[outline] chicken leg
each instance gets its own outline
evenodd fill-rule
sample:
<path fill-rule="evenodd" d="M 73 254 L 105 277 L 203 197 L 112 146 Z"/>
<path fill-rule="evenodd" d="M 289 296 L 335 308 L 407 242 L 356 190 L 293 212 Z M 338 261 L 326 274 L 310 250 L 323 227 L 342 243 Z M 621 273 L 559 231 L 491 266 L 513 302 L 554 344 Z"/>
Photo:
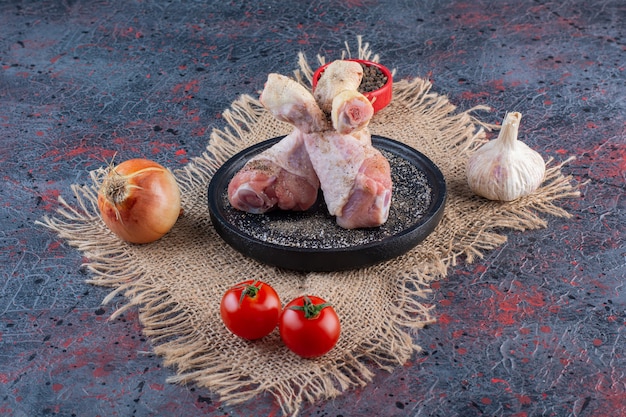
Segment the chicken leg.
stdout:
<path fill-rule="evenodd" d="M 390 165 L 386 158 L 364 138 L 340 134 L 335 131 L 329 131 L 304 135 L 304 142 L 312 164 L 318 176 L 326 204 L 330 214 L 336 216 L 337 225 L 349 229 L 379 226 L 386 222 L 390 210 L 392 186 Z"/>
<path fill-rule="evenodd" d="M 304 211 L 311 207 L 317 199 L 319 185 L 319 181 L 310 160 L 303 141 L 303 133 L 296 128 L 294 131 L 274 145 L 248 161 L 241 170 L 237 172 L 228 185 L 228 196 L 230 204 L 237 209 L 255 214 L 264 213 L 275 208 L 286 210 Z"/>

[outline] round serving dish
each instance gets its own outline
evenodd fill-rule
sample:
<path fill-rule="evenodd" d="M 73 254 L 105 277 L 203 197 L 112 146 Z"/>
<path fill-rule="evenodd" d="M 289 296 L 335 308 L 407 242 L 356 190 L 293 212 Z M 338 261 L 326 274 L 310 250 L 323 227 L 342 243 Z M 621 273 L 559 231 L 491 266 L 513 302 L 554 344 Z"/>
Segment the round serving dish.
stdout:
<path fill-rule="evenodd" d="M 387 78 L 386 84 L 382 87 L 376 90 L 369 92 L 364 92 L 362 93 L 372 104 L 375 113 L 381 110 L 391 102 L 392 96 L 392 87 L 393 83 L 391 71 L 386 67 L 378 63 L 372 61 L 359 59 L 347 59 L 347 60 L 361 63 L 361 64 L 369 67 L 373 66 L 378 68 Z M 312 80 L 312 87 L 314 91 L 319 79 L 326 68 L 331 63 L 329 63 L 320 67 L 314 72 Z"/>
<path fill-rule="evenodd" d="M 369 229 L 345 230 L 336 225 L 335 218 L 329 215 L 321 195 L 312 208 L 304 212 L 284 211 L 278 210 L 263 214 L 251 214 L 234 209 L 228 202 L 227 189 L 230 181 L 249 159 L 273 145 L 283 137 L 278 137 L 256 144 L 236 154 L 217 170 L 208 186 L 208 203 L 211 220 L 215 229 L 225 242 L 243 254 L 263 263 L 283 268 L 301 271 L 336 271 L 365 267 L 400 256 L 416 246 L 434 230 L 443 215 L 446 196 L 446 184 L 442 173 L 434 163 L 418 151 L 400 142 L 372 134 L 372 143 L 390 160 L 394 185 L 394 192 L 388 221 L 382 226 Z"/>

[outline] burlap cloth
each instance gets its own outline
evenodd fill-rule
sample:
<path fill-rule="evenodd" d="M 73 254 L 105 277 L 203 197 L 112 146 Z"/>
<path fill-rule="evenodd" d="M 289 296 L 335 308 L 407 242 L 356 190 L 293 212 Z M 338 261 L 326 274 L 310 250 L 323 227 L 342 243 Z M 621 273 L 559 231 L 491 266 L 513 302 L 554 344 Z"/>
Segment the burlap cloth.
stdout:
<path fill-rule="evenodd" d="M 242 96 L 223 114 L 229 125 L 223 130 L 213 130 L 205 153 L 175 173 L 182 189 L 184 213 L 169 234 L 153 244 L 137 245 L 124 243 L 110 233 L 99 217 L 96 202 L 96 186 L 72 186 L 78 202 L 72 206 L 62 200 L 58 215 L 41 222 L 81 251 L 88 260 L 86 266 L 94 273 L 90 283 L 114 288 L 104 303 L 121 293 L 129 302 L 112 315 L 117 316 L 130 306 L 139 306 L 139 319 L 157 354 L 177 371 L 170 382 L 195 384 L 209 388 L 229 404 L 244 402 L 265 391 L 274 396 L 286 414 L 297 415 L 304 400 L 313 401 L 334 397 L 351 388 L 368 384 L 375 368 L 392 369 L 407 362 L 419 348 L 414 341 L 416 331 L 435 320 L 428 300 L 429 282 L 444 277 L 448 268 L 460 258 L 468 262 L 506 241 L 506 229 L 524 230 L 545 227 L 547 222 L 539 215 L 568 216 L 567 212 L 555 204 L 555 200 L 579 195 L 571 179 L 561 174 L 561 164 L 548 163 L 545 182 L 535 194 L 511 203 L 491 202 L 474 196 L 466 186 L 465 169 L 467 157 L 486 139 L 485 130 L 494 127 L 477 121 L 472 114 L 483 107 L 458 112 L 446 97 L 431 92 L 431 84 L 425 79 L 396 81 L 392 103 L 374 117 L 370 125 L 372 133 L 404 142 L 428 156 L 444 173 L 449 193 L 443 219 L 431 236 L 405 255 L 369 268 L 333 273 L 299 273 L 271 267 L 247 258 L 225 244 L 212 227 L 207 206 L 207 187 L 214 172 L 233 154 L 257 142 L 289 133 L 292 127 L 276 120 L 252 96 Z M 276 289 L 284 303 L 303 293 L 317 295 L 332 302 L 341 319 L 342 331 L 338 344 L 328 355 L 315 360 L 304 360 L 291 353 L 280 341 L 277 330 L 262 340 L 250 342 L 239 339 L 227 331 L 220 320 L 219 302 L 226 289 L 243 279 L 264 279 Z M 313 71 L 301 53 L 294 76 L 308 86 Z M 375 60 L 367 44 L 363 46 L 359 40 L 358 57 Z"/>

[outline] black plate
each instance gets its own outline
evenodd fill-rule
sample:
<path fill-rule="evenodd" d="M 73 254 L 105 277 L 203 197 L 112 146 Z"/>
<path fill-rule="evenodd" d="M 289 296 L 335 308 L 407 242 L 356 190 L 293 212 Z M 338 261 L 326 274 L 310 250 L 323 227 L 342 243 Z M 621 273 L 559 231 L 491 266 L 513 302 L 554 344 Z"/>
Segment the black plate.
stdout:
<path fill-rule="evenodd" d="M 278 137 L 259 143 L 236 154 L 217 170 L 208 187 L 208 202 L 211 219 L 218 234 L 231 246 L 245 255 L 264 263 L 288 269 L 303 271 L 337 271 L 365 267 L 402 255 L 417 245 L 432 232 L 442 217 L 446 196 L 446 187 L 443 175 L 436 165 L 420 152 L 400 142 L 372 134 L 372 142 L 390 161 L 394 185 L 389 218 L 385 225 L 369 229 L 345 230 L 336 225 L 334 217 L 329 215 L 321 195 L 312 208 L 304 212 L 282 211 L 278 210 L 263 214 L 250 214 L 231 208 L 227 198 L 227 190 L 230 180 L 250 158 L 268 148 L 284 137 Z"/>

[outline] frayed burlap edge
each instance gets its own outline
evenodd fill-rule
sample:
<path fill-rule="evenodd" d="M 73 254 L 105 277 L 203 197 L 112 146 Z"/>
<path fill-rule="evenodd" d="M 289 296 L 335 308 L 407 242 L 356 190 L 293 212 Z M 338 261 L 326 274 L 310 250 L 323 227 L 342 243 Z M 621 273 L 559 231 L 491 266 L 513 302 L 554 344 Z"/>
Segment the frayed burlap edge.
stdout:
<path fill-rule="evenodd" d="M 489 202 L 467 193 L 467 187 L 460 183 L 448 183 L 450 196 L 444 217 L 435 231 L 420 246 L 436 250 L 414 250 L 403 256 L 419 268 L 400 269 L 393 260 L 361 271 L 365 275 L 372 273 L 385 274 L 396 281 L 397 297 L 389 308 L 390 323 L 380 328 L 376 336 L 334 362 L 332 368 L 302 375 L 295 374 L 289 383 L 261 384 L 236 372 L 218 353 L 212 350 L 205 334 L 189 324 L 191 312 L 174 299 L 167 289 L 156 285 L 146 271 L 132 262 L 134 248 L 119 241 L 107 231 L 98 214 L 96 204 L 97 186 L 71 186 L 77 200 L 74 206 L 61 199 L 57 217 L 46 217 L 38 223 L 51 229 L 84 254 L 88 261 L 85 265 L 95 276 L 87 282 L 115 288 L 103 302 L 108 303 L 118 294 L 124 295 L 129 303 L 114 312 L 111 318 L 116 317 L 132 306 L 139 306 L 139 317 L 156 353 L 164 358 L 165 366 L 176 366 L 177 374 L 167 380 L 174 383 L 195 383 L 213 390 L 229 405 L 248 401 L 265 391 L 276 398 L 285 414 L 298 415 L 303 401 L 311 402 L 336 396 L 348 389 L 366 385 L 373 377 L 372 366 L 389 370 L 406 362 L 420 347 L 414 343 L 412 334 L 433 320 L 431 308 L 425 301 L 431 281 L 445 276 L 449 267 L 462 259 L 469 262 L 507 241 L 504 229 L 525 230 L 546 227 L 546 222 L 539 214 L 569 218 L 569 213 L 555 204 L 557 200 L 580 195 L 571 178 L 561 175 L 561 167 L 573 158 L 561 163 L 549 159 L 544 183 L 535 196 L 509 204 Z M 402 80 L 394 84 L 394 102 L 413 114 L 436 122 L 446 120 L 447 136 L 455 139 L 444 145 L 454 154 L 469 155 L 485 141 L 485 130 L 497 127 L 479 121 L 473 114 L 488 107 L 480 106 L 458 114 L 446 97 L 431 92 L 431 83 L 418 78 L 413 80 Z M 242 149 L 241 139 L 268 115 L 257 100 L 245 94 L 222 114 L 228 125 L 224 130 L 213 130 L 205 153 L 176 173 L 183 195 L 183 207 L 191 203 L 184 198 L 192 198 L 195 190 L 204 188 L 216 170 L 235 153 Z M 455 209 L 455 198 L 464 199 L 465 206 L 480 205 L 485 214 L 469 228 L 453 230 L 453 217 L 449 213 Z M 387 124 L 395 115 L 382 111 L 371 125 L 373 133 L 385 135 Z M 301 53 L 299 57 L 300 70 L 295 70 L 294 77 L 305 84 L 311 80 L 312 70 Z M 359 37 L 358 57 L 374 60 L 367 44 L 363 45 Z M 446 173 L 446 161 L 432 158 Z M 303 279 L 318 280 L 323 275 L 311 273 Z M 420 150 L 429 156 L 428 144 L 421 144 Z M 409 143 L 411 138 L 393 137 Z M 286 124 L 284 134 L 291 128 Z"/>

